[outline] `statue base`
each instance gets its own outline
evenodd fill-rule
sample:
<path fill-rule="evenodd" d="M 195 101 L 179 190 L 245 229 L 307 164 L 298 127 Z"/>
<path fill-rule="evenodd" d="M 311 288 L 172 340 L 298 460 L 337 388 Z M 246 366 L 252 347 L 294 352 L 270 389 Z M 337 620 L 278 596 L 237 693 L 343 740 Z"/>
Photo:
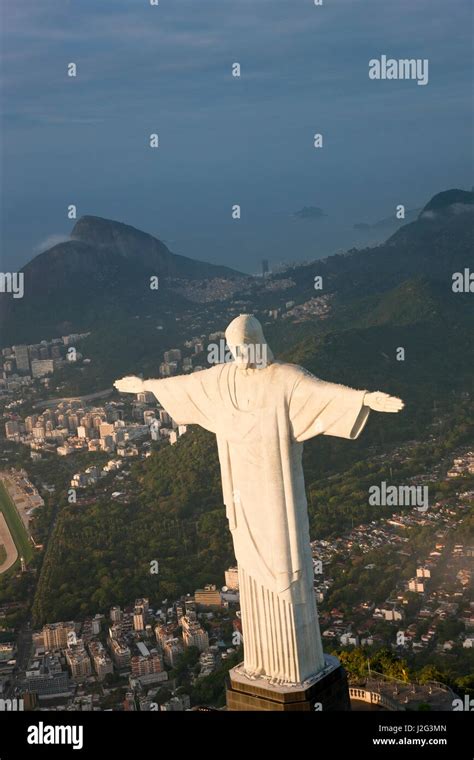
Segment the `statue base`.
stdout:
<path fill-rule="evenodd" d="M 242 663 L 229 671 L 226 696 L 227 700 L 227 711 L 303 711 L 310 712 L 347 711 L 351 709 L 347 679 L 345 671 L 337 658 L 331 655 L 325 655 L 326 667 L 313 677 L 299 684 L 281 686 L 270 683 L 268 679 L 262 678 L 252 679 L 245 675 Z"/>

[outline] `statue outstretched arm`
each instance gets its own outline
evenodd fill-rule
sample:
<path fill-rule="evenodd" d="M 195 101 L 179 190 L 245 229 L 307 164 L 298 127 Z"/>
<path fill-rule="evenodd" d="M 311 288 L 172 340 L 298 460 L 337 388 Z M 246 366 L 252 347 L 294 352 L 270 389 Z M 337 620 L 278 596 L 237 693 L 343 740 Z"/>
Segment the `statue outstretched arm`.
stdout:
<path fill-rule="evenodd" d="M 127 376 L 115 381 L 114 386 L 120 393 L 131 393 L 136 394 L 147 391 L 152 392 L 161 405 L 178 425 L 196 424 L 210 431 L 215 433 L 216 421 L 216 394 L 214 390 L 213 373 L 212 369 L 187 375 L 181 375 L 168 378 L 144 380 L 137 376 Z"/>
<path fill-rule="evenodd" d="M 291 394 L 289 408 L 294 439 L 301 442 L 313 436 L 322 434 L 350 439 L 358 438 L 364 427 L 371 411 L 394 413 L 401 411 L 404 406 L 403 401 L 380 391 L 374 393 L 324 381 L 298 368 L 298 377 Z"/>
<path fill-rule="evenodd" d="M 114 382 L 114 386 L 119 392 L 124 393 L 132 393 L 136 394 L 145 391 L 145 381 L 141 378 L 137 376 L 126 376 Z"/>
<path fill-rule="evenodd" d="M 369 407 L 371 410 L 386 413 L 396 413 L 402 410 L 405 405 L 401 399 L 382 392 L 378 391 L 376 392 L 366 393 L 363 402 L 364 406 Z"/>
<path fill-rule="evenodd" d="M 137 394 L 146 391 L 154 392 L 163 382 L 163 379 L 152 379 L 144 380 L 137 376 L 126 376 L 114 382 L 114 386 L 120 393 L 132 393 Z"/>

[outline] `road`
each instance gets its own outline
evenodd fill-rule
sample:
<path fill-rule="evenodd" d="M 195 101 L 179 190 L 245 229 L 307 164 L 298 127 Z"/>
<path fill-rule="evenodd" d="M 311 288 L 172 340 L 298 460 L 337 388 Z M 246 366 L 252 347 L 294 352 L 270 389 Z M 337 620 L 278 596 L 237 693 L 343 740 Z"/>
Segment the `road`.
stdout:
<path fill-rule="evenodd" d="M 76 401 L 85 402 L 92 401 L 95 399 L 106 397 L 113 392 L 114 388 L 107 389 L 83 396 L 65 397 L 36 401 L 33 406 L 35 409 L 40 408 L 45 408 L 54 407 L 63 402 L 69 402 Z"/>

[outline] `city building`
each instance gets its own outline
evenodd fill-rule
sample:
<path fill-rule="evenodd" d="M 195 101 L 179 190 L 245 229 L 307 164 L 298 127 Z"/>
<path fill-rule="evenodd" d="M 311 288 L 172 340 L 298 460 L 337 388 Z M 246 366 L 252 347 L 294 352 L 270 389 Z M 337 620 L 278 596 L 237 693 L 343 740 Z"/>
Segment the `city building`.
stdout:
<path fill-rule="evenodd" d="M 178 638 L 171 638 L 166 641 L 163 645 L 163 655 L 165 663 L 171 667 L 175 667 L 179 658 L 183 653 L 184 649 L 182 640 Z"/>
<path fill-rule="evenodd" d="M 76 643 L 70 644 L 66 650 L 66 660 L 71 670 L 72 679 L 79 681 L 83 680 L 90 676 L 92 672 L 92 665 L 91 660 L 85 648 L 82 640 L 78 639 Z"/>
<path fill-rule="evenodd" d="M 424 593 L 425 589 L 425 583 L 423 579 L 415 578 L 413 578 L 409 580 L 408 587 L 409 591 L 415 592 L 418 593 Z"/>
<path fill-rule="evenodd" d="M 115 606 L 110 609 L 110 618 L 112 622 L 120 622 L 122 618 L 122 611 L 120 607 L 119 606 Z"/>
<path fill-rule="evenodd" d="M 46 624 L 43 628 L 43 634 L 44 646 L 47 651 L 52 651 L 66 648 L 69 634 L 75 632 L 75 623 L 71 621 L 69 622 L 60 622 L 52 624 Z"/>
<path fill-rule="evenodd" d="M 206 606 L 222 606 L 222 601 L 220 592 L 215 585 L 206 585 L 203 589 L 199 589 L 195 591 L 194 599 L 197 605 Z"/>
<path fill-rule="evenodd" d="M 145 391 L 137 394 L 137 401 L 143 403 L 147 404 L 151 404 L 156 403 L 156 399 L 153 393 L 149 391 Z"/>
<path fill-rule="evenodd" d="M 13 350 L 15 354 L 16 366 L 18 371 L 29 372 L 30 370 L 30 364 L 28 348 L 26 345 L 20 345 L 18 346 L 13 346 Z"/>
<path fill-rule="evenodd" d="M 91 641 L 89 645 L 89 652 L 91 656 L 94 669 L 99 679 L 102 680 L 108 675 L 113 673 L 113 664 L 111 659 L 100 641 Z"/>
<path fill-rule="evenodd" d="M 236 590 L 239 588 L 238 567 L 232 567 L 225 571 L 225 585 L 230 589 Z"/>
<path fill-rule="evenodd" d="M 0 643 L 0 663 L 9 661 L 14 659 L 15 647 L 13 643 L 9 642 L 7 643 Z"/>
<path fill-rule="evenodd" d="M 170 415 L 164 410 L 162 408 L 159 412 L 159 417 L 160 421 L 163 425 L 167 425 L 171 424 L 171 419 Z"/>
<path fill-rule="evenodd" d="M 144 631 L 147 623 L 148 610 L 149 608 L 149 599 L 136 599 L 133 615 L 133 626 L 135 631 Z"/>
<path fill-rule="evenodd" d="M 20 427 L 18 422 L 13 420 L 5 422 L 5 434 L 7 439 L 15 439 L 19 435 L 20 431 Z"/>
<path fill-rule="evenodd" d="M 182 355 L 181 350 L 179 349 L 171 349 L 165 352 L 164 353 L 164 362 L 167 363 L 177 362 L 181 361 Z"/>
<path fill-rule="evenodd" d="M 50 653 L 34 659 L 28 666 L 25 675 L 24 684 L 24 688 L 29 692 L 37 694 L 40 700 L 44 700 L 61 697 L 69 697 L 72 692 L 72 687 L 67 670 L 63 670 L 58 656 Z"/>
<path fill-rule="evenodd" d="M 109 423 L 104 422 L 99 425 L 99 430 L 100 438 L 105 438 L 108 436 L 113 436 L 113 435 L 115 431 L 114 425 Z"/>
<path fill-rule="evenodd" d="M 429 568 L 425 567 L 418 567 L 416 571 L 416 577 L 419 578 L 430 578 L 431 576 L 431 571 Z"/>
<path fill-rule="evenodd" d="M 163 711 L 185 711 L 190 709 L 190 698 L 188 695 L 182 694 L 184 695 L 171 697 L 170 700 L 162 704 L 160 710 Z"/>
<path fill-rule="evenodd" d="M 126 642 L 123 638 L 109 638 L 109 644 L 111 651 L 112 658 L 119 670 L 130 666 L 131 656 L 130 648 L 128 646 Z"/>
<path fill-rule="evenodd" d="M 163 671 L 163 661 L 161 656 L 157 653 L 152 653 L 147 656 L 139 655 L 133 656 L 131 659 L 131 668 L 133 677 L 139 677 L 149 675 L 155 673 L 159 673 Z"/>
<path fill-rule="evenodd" d="M 55 360 L 51 359 L 36 359 L 31 362 L 31 370 L 33 378 L 38 378 L 43 377 L 54 372 L 55 364 Z"/>
<path fill-rule="evenodd" d="M 186 648 L 193 646 L 198 648 L 201 652 L 206 651 L 209 647 L 209 638 L 207 632 L 203 629 L 195 618 L 195 613 L 191 613 L 182 617 L 182 621 L 183 641 Z"/>

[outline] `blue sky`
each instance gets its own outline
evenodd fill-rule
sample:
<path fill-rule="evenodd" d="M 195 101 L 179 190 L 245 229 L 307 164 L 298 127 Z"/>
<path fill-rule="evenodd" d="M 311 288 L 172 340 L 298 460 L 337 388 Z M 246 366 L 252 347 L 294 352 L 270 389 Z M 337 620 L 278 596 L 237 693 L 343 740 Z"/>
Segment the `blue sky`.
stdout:
<path fill-rule="evenodd" d="M 416 209 L 441 189 L 472 187 L 471 13 L 469 0 L 325 0 L 321 8 L 309 0 L 160 0 L 158 8 L 140 0 L 2 0 L 2 142 L 1 263 L 4 271 L 20 266 L 44 246 L 69 234 L 72 224 L 65 214 L 69 203 L 76 203 L 79 215 L 94 214 L 126 222 L 161 237 L 175 253 L 230 265 L 248 272 L 259 270 L 262 257 L 275 261 L 318 257 L 359 243 L 353 223 L 375 221 L 393 214 L 399 202 Z M 429 58 L 429 85 L 422 87 L 411 81 L 370 81 L 367 62 L 384 54 L 394 58 Z M 303 207 L 319 207 L 325 215 L 313 220 L 294 215 Z M 315 151 L 311 142 L 315 131 L 324 134 L 324 149 Z M 148 135 L 158 131 L 161 146 L 155 152 L 148 147 Z M 77 79 L 66 77 L 66 67 L 71 60 L 79 66 Z M 242 220 L 231 220 L 231 205 L 241 204 Z M 240 80 L 230 76 L 233 61 L 243 67 Z"/>

